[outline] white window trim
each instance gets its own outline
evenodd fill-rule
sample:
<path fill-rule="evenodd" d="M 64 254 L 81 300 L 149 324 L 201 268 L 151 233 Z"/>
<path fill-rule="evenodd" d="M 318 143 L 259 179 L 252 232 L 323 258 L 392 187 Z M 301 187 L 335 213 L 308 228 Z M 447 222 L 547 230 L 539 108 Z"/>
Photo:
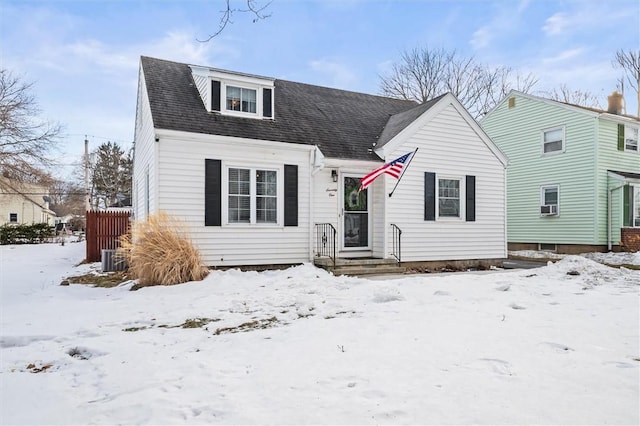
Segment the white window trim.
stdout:
<path fill-rule="evenodd" d="M 8 220 L 9 223 L 17 223 L 19 222 L 18 217 L 18 213 L 11 213 L 13 212 L 9 213 Z M 11 216 L 14 215 L 15 215 L 16 219 L 15 221 L 11 220 Z"/>
<path fill-rule="evenodd" d="M 220 113 L 225 115 L 256 119 L 273 120 L 275 117 L 275 87 L 267 82 L 264 84 L 259 84 L 257 79 L 249 79 L 252 81 L 245 81 L 237 79 L 230 79 L 216 75 L 210 77 L 207 85 L 209 88 L 209 101 L 208 110 L 213 112 L 213 94 L 211 90 L 213 81 L 220 81 Z M 237 87 L 243 89 L 256 90 L 256 113 L 231 110 L 227 109 L 226 103 L 227 86 Z M 263 89 L 271 89 L 271 117 L 265 117 L 263 107 Z"/>
<path fill-rule="evenodd" d="M 546 184 L 540 186 L 540 207 L 545 205 L 545 189 L 555 188 L 557 193 L 557 202 L 556 206 L 557 212 L 555 215 L 544 215 L 538 211 L 541 217 L 560 217 L 560 199 L 561 201 L 560 194 L 560 184 Z"/>
<path fill-rule="evenodd" d="M 233 82 L 221 81 L 221 110 L 227 115 L 234 115 L 244 117 L 257 117 L 262 118 L 263 113 L 262 108 L 262 92 L 261 87 L 257 86 Z M 227 91 L 228 87 L 234 87 L 247 90 L 254 90 L 256 93 L 256 113 L 250 112 L 231 110 L 227 109 Z"/>
<path fill-rule="evenodd" d="M 560 154 L 566 152 L 566 125 L 561 125 L 563 126 L 558 126 L 546 128 L 541 130 L 541 156 L 551 156 Z M 560 129 L 562 133 L 562 147 L 559 151 L 546 152 L 544 151 L 545 141 L 544 139 L 545 133 L 555 131 Z"/>
<path fill-rule="evenodd" d="M 640 137 L 640 131 L 636 128 L 631 126 L 625 125 L 624 130 L 624 151 L 627 152 L 636 153 L 640 153 L 640 145 L 639 141 Z M 629 131 L 634 130 L 635 130 L 637 133 L 636 144 L 636 148 L 635 150 L 627 148 L 627 135 Z"/>
<path fill-rule="evenodd" d="M 466 210 L 466 181 L 465 177 L 446 175 L 442 175 L 436 174 L 436 189 L 435 187 L 436 195 L 435 199 L 436 207 L 436 220 L 441 221 L 466 221 L 464 214 Z M 440 216 L 440 211 L 439 202 L 440 198 L 439 189 L 439 184 L 440 180 L 457 180 L 459 183 L 459 214 L 457 217 L 453 216 Z"/>
<path fill-rule="evenodd" d="M 284 221 L 284 167 L 279 165 L 259 164 L 261 165 L 251 164 L 228 163 L 223 165 L 222 188 L 222 222 L 223 226 L 234 227 L 248 227 L 255 228 L 260 227 L 266 228 L 283 227 Z M 243 223 L 229 222 L 229 169 L 250 169 L 250 223 Z M 256 184 L 255 171 L 258 170 L 275 171 L 277 174 L 277 216 L 276 223 L 258 223 L 256 220 Z"/>

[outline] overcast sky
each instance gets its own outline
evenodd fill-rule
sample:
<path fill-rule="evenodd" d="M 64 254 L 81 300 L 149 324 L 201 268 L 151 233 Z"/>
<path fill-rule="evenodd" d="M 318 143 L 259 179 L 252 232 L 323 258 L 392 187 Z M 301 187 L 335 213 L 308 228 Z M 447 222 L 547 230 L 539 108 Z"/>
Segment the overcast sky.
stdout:
<path fill-rule="evenodd" d="M 2 0 L 0 4 L 0 41 L 1 65 L 34 84 L 34 94 L 45 118 L 62 123 L 67 131 L 61 151 L 65 163 L 78 161 L 83 152 L 83 141 L 87 134 L 92 149 L 109 140 L 128 148 L 133 140 L 139 58 L 142 55 L 375 94 L 379 93 L 380 79 L 399 58 L 402 50 L 426 46 L 454 50 L 488 64 L 509 66 L 524 73 L 532 73 L 540 79 L 534 90 L 550 90 L 562 84 L 598 95 L 601 105 L 606 107 L 606 97 L 615 87 L 622 70 L 612 68 L 611 60 L 617 49 L 638 49 L 640 45 L 640 0 L 545 1 L 537 0 L 467 1 L 300 0 L 274 0 L 268 7 L 269 18 L 253 23 L 250 14 L 236 14 L 232 23 L 217 37 L 206 43 L 198 42 L 217 30 L 225 0 L 113 0 L 55 1 Z M 636 100 L 627 93 L 627 112 L 636 113 Z M 59 175 L 65 175 L 72 167 L 60 166 Z M 231 0 L 240 8 L 244 0 Z"/>

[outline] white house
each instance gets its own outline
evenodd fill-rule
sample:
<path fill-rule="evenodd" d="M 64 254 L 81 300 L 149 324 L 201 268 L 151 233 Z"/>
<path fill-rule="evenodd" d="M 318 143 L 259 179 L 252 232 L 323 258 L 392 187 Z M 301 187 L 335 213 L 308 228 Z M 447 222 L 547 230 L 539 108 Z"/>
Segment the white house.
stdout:
<path fill-rule="evenodd" d="M 53 221 L 56 215 L 49 207 L 49 192 L 47 188 L 36 184 L 20 182 L 3 177 L 0 177 L 0 225 L 7 224 L 28 224 L 45 223 L 53 225 Z"/>
<path fill-rule="evenodd" d="M 135 219 L 143 221 L 148 214 L 163 211 L 181 218 L 190 226 L 191 236 L 209 266 L 236 266 L 293 264 L 312 261 L 319 255 L 331 254 L 338 258 L 382 258 L 401 257 L 402 262 L 497 262 L 506 257 L 505 198 L 506 158 L 453 95 L 445 94 L 424 104 L 193 65 L 142 57 L 139 75 L 134 155 L 134 187 L 133 208 Z M 383 175 L 364 191 L 359 191 L 360 178 L 386 162 L 415 151 L 400 180 Z"/>

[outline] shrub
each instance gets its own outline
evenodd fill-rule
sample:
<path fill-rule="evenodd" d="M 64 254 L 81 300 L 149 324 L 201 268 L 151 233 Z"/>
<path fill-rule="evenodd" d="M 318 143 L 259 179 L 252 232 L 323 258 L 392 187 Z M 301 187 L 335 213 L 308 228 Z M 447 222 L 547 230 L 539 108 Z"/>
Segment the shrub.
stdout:
<path fill-rule="evenodd" d="M 54 235 L 54 228 L 46 223 L 31 224 L 33 225 L 21 224 L 5 224 L 0 227 L 0 244 L 4 245 L 9 244 L 32 244 L 45 242 Z"/>
<path fill-rule="evenodd" d="M 138 287 L 158 285 L 170 285 L 201 280 L 208 275 L 208 268 L 202 263 L 199 251 L 194 246 L 188 236 L 186 225 L 177 219 L 162 212 L 156 215 L 150 215 L 146 221 L 134 221 L 131 228 L 131 232 L 120 237 L 121 247 L 118 252 L 118 256 L 124 257 L 129 267 L 129 271 L 133 277 L 138 279 Z"/>

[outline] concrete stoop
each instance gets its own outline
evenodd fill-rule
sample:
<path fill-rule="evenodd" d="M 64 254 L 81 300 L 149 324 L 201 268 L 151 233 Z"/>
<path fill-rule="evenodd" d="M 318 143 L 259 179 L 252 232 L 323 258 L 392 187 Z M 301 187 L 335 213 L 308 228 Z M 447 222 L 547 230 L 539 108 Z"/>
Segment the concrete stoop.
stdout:
<path fill-rule="evenodd" d="M 406 272 L 406 268 L 399 265 L 396 259 L 359 258 L 351 259 L 343 259 L 345 258 L 336 259 L 335 268 L 330 258 L 317 258 L 313 261 L 315 265 L 331 272 L 337 276 L 342 275 L 355 276 L 372 275 L 395 274 L 401 274 Z"/>

